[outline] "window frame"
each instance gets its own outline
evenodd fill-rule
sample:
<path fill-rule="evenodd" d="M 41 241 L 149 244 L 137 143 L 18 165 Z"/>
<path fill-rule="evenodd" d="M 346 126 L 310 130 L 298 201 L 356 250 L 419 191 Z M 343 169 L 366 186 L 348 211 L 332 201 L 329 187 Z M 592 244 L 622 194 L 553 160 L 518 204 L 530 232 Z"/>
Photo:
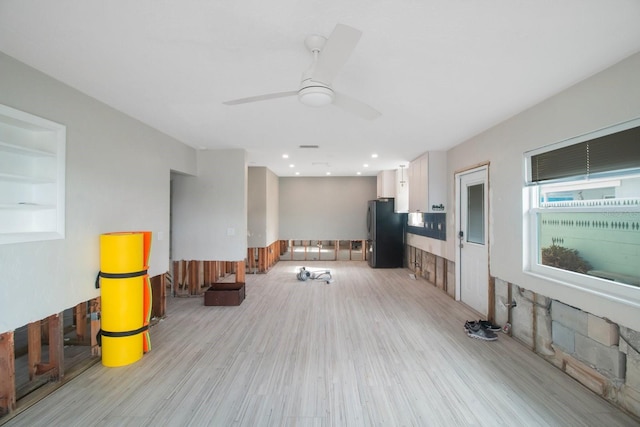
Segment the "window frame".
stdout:
<path fill-rule="evenodd" d="M 541 207 L 540 198 L 543 190 L 561 186 L 587 184 L 593 185 L 608 180 L 624 180 L 640 176 L 640 168 L 636 170 L 616 171 L 594 174 L 588 177 L 582 176 L 557 179 L 544 182 L 532 182 L 531 157 L 535 155 L 582 142 L 635 127 L 640 126 L 640 118 L 635 119 L 526 152 L 523 155 L 525 178 L 523 189 L 523 270 L 525 274 L 549 281 L 565 287 L 582 291 L 628 305 L 640 308 L 640 287 L 621 283 L 545 265 L 539 263 L 539 231 L 538 214 L 544 212 L 640 212 L 640 206 L 611 206 L 583 207 L 579 206 L 567 207 Z"/>

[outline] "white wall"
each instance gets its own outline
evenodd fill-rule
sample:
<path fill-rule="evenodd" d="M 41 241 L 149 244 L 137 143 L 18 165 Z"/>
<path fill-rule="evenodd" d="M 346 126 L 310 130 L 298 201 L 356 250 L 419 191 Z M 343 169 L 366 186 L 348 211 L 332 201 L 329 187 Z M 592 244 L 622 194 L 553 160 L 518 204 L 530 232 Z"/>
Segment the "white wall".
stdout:
<path fill-rule="evenodd" d="M 267 222 L 266 223 L 266 238 L 265 242 L 267 246 L 279 239 L 279 179 L 277 175 L 271 171 L 267 169 L 266 178 L 267 178 L 266 185 L 267 196 L 266 201 Z"/>
<path fill-rule="evenodd" d="M 265 167 L 248 167 L 248 198 L 247 202 L 248 210 L 248 247 L 256 248 L 259 247 L 266 247 L 279 239 L 278 235 L 279 228 L 278 219 L 279 197 L 279 190 L 278 177 L 271 171 Z"/>
<path fill-rule="evenodd" d="M 196 159 L 195 150 L 49 77 L 0 53 L 0 103 L 62 124 L 67 126 L 66 169 L 66 238 L 62 240 L 0 245 L 0 334 L 58 312 L 100 295 L 93 285 L 99 269 L 99 235 L 106 232 L 133 230 L 151 230 L 153 234 L 150 262 L 150 275 L 158 275 L 168 270 L 169 232 L 169 178 L 171 169 L 187 173 L 196 173 Z"/>
<path fill-rule="evenodd" d="M 454 218 L 455 206 L 453 176 L 455 172 L 483 162 L 490 162 L 489 177 L 490 219 L 490 271 L 491 275 L 629 327 L 640 331 L 640 310 L 628 305 L 525 274 L 523 270 L 524 247 L 523 230 L 523 195 L 524 169 L 523 152 L 618 123 L 640 117 L 640 54 L 636 54 L 616 65 L 582 82 L 461 144 L 448 152 L 448 203 L 451 208 L 447 215 L 448 254 L 450 259 L 455 260 Z"/>
<path fill-rule="evenodd" d="M 288 178 L 280 177 L 280 202 L 279 213 L 280 239 L 325 240 L 349 239 L 360 240 L 367 238 L 366 219 L 367 201 L 376 198 L 377 177 L 348 177 L 306 178 L 302 177 Z"/>
<path fill-rule="evenodd" d="M 237 149 L 209 150 L 198 151 L 198 176 L 174 175 L 173 183 L 172 218 L 173 222 L 172 235 L 172 255 L 174 260 L 205 260 L 238 261 L 245 259 L 247 248 L 247 178 L 246 151 Z"/>
<path fill-rule="evenodd" d="M 248 167 L 248 195 L 247 199 L 248 217 L 248 234 L 247 243 L 248 247 L 266 247 L 267 213 L 267 190 L 266 177 L 267 167 Z"/>

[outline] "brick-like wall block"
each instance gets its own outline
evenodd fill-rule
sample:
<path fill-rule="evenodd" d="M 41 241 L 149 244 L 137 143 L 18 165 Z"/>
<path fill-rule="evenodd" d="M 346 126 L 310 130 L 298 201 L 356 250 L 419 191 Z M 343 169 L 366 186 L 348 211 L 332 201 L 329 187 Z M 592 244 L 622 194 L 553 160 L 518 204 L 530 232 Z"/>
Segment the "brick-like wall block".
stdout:
<path fill-rule="evenodd" d="M 575 350 L 575 332 L 560 323 L 556 321 L 552 321 L 552 335 L 553 343 L 562 349 L 569 354 L 573 354 Z"/>
<path fill-rule="evenodd" d="M 556 321 L 580 334 L 586 336 L 588 335 L 587 322 L 587 313 L 554 300 L 551 307 L 551 312 L 553 321 Z"/>
<path fill-rule="evenodd" d="M 598 371 L 611 377 L 620 379 L 625 378 L 626 364 L 626 357 L 624 353 L 620 352 L 617 346 L 609 347 L 580 334 L 575 334 L 575 356 L 579 359 L 584 361 L 596 367 Z"/>
<path fill-rule="evenodd" d="M 619 338 L 618 329 L 616 325 L 592 314 L 588 314 L 588 337 L 604 345 L 609 346 L 618 345 Z"/>

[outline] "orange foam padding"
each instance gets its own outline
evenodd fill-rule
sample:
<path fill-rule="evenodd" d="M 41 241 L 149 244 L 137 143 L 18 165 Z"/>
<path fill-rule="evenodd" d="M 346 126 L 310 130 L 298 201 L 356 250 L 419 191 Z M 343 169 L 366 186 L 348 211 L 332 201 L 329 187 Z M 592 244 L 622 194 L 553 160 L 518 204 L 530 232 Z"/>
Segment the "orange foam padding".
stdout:
<path fill-rule="evenodd" d="M 148 269 L 150 252 L 152 239 L 152 231 L 136 231 L 133 233 L 141 233 L 143 236 L 143 253 L 142 251 L 143 259 L 143 263 L 144 269 Z"/>

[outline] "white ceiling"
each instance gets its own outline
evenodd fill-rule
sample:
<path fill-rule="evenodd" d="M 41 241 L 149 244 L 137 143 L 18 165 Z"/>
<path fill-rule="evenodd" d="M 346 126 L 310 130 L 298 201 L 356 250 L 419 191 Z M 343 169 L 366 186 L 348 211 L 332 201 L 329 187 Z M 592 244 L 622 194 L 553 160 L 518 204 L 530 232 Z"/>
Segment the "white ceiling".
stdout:
<path fill-rule="evenodd" d="M 196 148 L 244 148 L 252 166 L 266 166 L 280 176 L 291 176 L 298 170 L 301 176 L 348 175 L 374 175 L 381 169 L 395 169 L 427 151 L 449 148 L 640 50 L 640 0 L 383 0 L 371 1 L 317 0 L 305 1 L 283 0 L 135 0 L 0 0 L 0 50 Z M 296 90 L 312 58 L 304 45 L 305 36 L 313 33 L 329 36 L 337 22 L 362 30 L 361 40 L 333 85 L 334 89 L 366 102 L 383 114 L 374 121 L 362 119 L 333 106 L 314 108 L 301 105 L 295 97 L 234 106 L 223 105 L 222 101 L 274 92 Z M 298 148 L 300 144 L 321 146 L 316 150 Z"/>

